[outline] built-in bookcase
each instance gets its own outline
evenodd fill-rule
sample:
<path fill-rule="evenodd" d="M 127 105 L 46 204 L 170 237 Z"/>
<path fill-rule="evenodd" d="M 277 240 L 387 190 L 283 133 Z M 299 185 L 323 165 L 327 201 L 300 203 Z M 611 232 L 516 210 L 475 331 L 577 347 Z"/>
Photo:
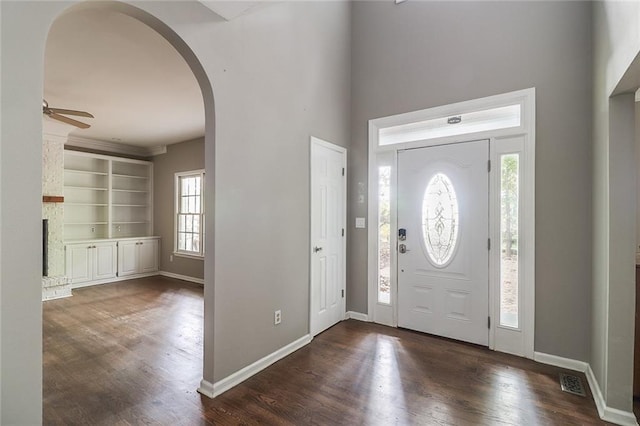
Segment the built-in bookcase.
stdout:
<path fill-rule="evenodd" d="M 64 173 L 65 241 L 89 239 L 138 237 L 151 236 L 153 231 L 152 216 L 152 189 L 153 167 L 152 162 L 71 151 L 65 151 Z"/>

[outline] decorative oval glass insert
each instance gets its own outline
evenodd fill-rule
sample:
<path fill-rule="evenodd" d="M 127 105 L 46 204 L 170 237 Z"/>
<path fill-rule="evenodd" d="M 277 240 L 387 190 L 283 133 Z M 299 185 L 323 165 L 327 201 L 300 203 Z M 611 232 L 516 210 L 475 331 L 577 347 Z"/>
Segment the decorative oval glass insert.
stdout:
<path fill-rule="evenodd" d="M 432 263 L 437 266 L 442 266 L 449 262 L 455 251 L 458 235 L 459 208 L 454 187 L 450 179 L 443 173 L 436 173 L 429 181 L 425 191 L 422 208 L 422 224 L 424 241 L 427 253 Z"/>

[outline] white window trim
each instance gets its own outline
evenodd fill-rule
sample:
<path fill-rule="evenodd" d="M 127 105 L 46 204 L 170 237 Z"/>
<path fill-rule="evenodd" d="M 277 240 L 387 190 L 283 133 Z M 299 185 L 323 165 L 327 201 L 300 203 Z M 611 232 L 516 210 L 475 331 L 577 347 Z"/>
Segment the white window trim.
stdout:
<path fill-rule="evenodd" d="M 377 300 L 378 275 L 377 266 L 378 246 L 377 224 L 378 218 L 378 166 L 391 164 L 391 197 L 395 197 L 397 182 L 397 152 L 401 150 L 483 139 L 490 139 L 490 156 L 493 165 L 490 180 L 490 227 L 489 234 L 494 242 L 494 247 L 499 247 L 499 198 L 494 196 L 500 183 L 496 176 L 500 166 L 496 161 L 500 154 L 517 152 L 521 154 L 521 170 L 520 227 L 521 251 L 519 293 L 519 329 L 499 326 L 499 297 L 500 281 L 499 272 L 496 268 L 500 261 L 500 250 L 492 250 L 490 254 L 489 297 L 489 313 L 492 321 L 489 330 L 489 348 L 530 358 L 534 358 L 535 310 L 535 88 L 518 91 L 376 119 L 369 121 L 368 208 L 369 229 L 368 234 L 368 316 L 371 321 L 397 327 L 397 251 L 392 249 L 391 294 L 391 305 L 380 304 Z M 521 104 L 521 125 L 517 127 L 381 146 L 378 142 L 379 129 L 446 116 L 458 115 L 480 110 L 515 104 Z M 397 215 L 392 206 L 391 219 L 392 229 L 397 229 Z M 394 231 L 391 236 L 391 247 L 397 247 L 397 236 Z"/>
<path fill-rule="evenodd" d="M 174 233 L 173 250 L 172 254 L 179 257 L 198 259 L 203 260 L 205 255 L 205 246 L 204 235 L 206 219 L 205 202 L 205 169 L 194 170 L 181 172 L 175 172 L 174 177 Z M 195 175 L 201 175 L 201 203 L 203 223 L 201 225 L 200 231 L 202 236 L 200 245 L 201 249 L 199 254 L 192 252 L 182 251 L 178 250 L 178 224 L 179 196 L 180 190 L 179 186 L 180 178 Z"/>

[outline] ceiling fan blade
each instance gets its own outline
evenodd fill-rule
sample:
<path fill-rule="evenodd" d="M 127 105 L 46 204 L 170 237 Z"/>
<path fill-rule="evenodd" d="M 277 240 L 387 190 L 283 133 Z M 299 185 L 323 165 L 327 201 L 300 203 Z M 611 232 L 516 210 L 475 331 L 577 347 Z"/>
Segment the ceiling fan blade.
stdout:
<path fill-rule="evenodd" d="M 82 129 L 86 129 L 90 127 L 90 125 L 81 122 L 61 115 L 51 112 L 53 113 L 47 114 L 50 118 L 51 118 L 77 127 Z"/>
<path fill-rule="evenodd" d="M 84 117 L 93 118 L 95 117 L 91 114 L 87 112 L 83 111 L 72 110 L 56 108 L 48 108 L 51 112 L 60 114 L 69 115 L 79 116 Z"/>

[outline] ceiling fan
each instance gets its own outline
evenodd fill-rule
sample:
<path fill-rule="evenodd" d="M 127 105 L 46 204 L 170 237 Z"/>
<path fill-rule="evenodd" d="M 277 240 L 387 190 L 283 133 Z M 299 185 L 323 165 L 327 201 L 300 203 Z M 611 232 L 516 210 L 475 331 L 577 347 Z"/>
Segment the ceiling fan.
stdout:
<path fill-rule="evenodd" d="M 83 117 L 94 118 L 94 116 L 88 112 L 82 111 L 73 110 L 56 108 L 49 107 L 48 102 L 43 99 L 43 113 L 51 118 L 77 127 L 82 129 L 86 129 L 90 127 L 90 125 L 65 116 L 66 115 L 70 115 Z"/>

